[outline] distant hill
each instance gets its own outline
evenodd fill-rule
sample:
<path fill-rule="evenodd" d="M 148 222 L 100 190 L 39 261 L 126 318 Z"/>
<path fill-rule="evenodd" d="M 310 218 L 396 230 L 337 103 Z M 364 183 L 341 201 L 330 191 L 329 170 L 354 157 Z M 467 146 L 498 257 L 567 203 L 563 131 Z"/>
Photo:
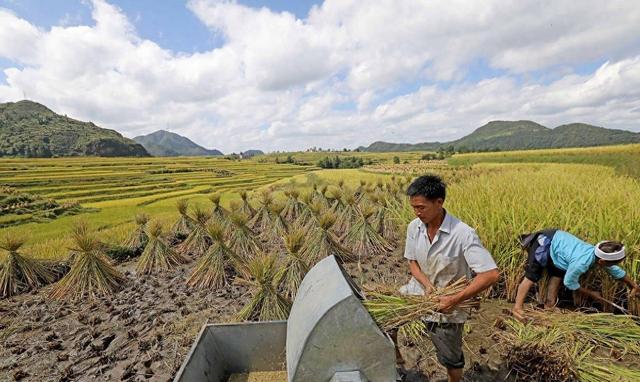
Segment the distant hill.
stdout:
<path fill-rule="evenodd" d="M 580 123 L 575 123 L 564 125 L 551 129 L 532 121 L 492 121 L 480 127 L 470 134 L 460 139 L 448 142 L 429 142 L 413 144 L 402 144 L 382 142 L 375 142 L 367 147 L 360 147 L 360 151 L 380 152 L 403 151 L 435 151 L 441 148 L 453 147 L 457 151 L 515 150 L 530 149 L 595 146 L 634 143 L 640 143 L 640 134 L 624 130 L 616 130 Z"/>
<path fill-rule="evenodd" d="M 259 155 L 264 155 L 264 152 L 260 150 L 251 149 L 243 152 L 241 152 L 241 154 L 244 158 L 248 158 Z"/>
<path fill-rule="evenodd" d="M 224 155 L 219 150 L 211 149 L 207 149 L 195 143 L 186 137 L 164 130 L 159 130 L 147 135 L 135 137 L 133 140 L 144 146 L 146 150 L 154 156 L 209 156 Z"/>
<path fill-rule="evenodd" d="M 133 156 L 146 157 L 150 154 L 140 145 L 113 130 L 101 128 L 90 122 L 84 122 L 56 114 L 45 106 L 35 102 L 25 100 L 14 103 L 0 103 L 0 156 L 37 157 L 76 156 Z"/>

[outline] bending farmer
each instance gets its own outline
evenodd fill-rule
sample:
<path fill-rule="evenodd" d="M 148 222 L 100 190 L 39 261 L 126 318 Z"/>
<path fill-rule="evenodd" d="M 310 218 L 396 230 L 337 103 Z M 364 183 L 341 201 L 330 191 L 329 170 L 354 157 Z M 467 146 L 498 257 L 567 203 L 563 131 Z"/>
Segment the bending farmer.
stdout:
<path fill-rule="evenodd" d="M 528 292 L 532 286 L 542 278 L 545 269 L 549 276 L 549 280 L 545 302 L 545 309 L 555 306 L 561 281 L 570 290 L 579 292 L 594 299 L 600 299 L 600 293 L 581 286 L 579 282 L 580 276 L 595 266 L 605 267 L 606 271 L 615 279 L 624 282 L 632 289 L 631 297 L 640 296 L 640 290 L 635 282 L 631 280 L 624 270 L 617 265 L 625 259 L 625 248 L 621 243 L 613 241 L 600 242 L 595 246 L 587 243 L 567 232 L 556 230 L 544 230 L 523 237 L 522 243 L 524 248 L 528 250 L 528 258 L 524 278 L 518 288 L 515 304 L 513 310 L 514 316 L 520 319 L 524 319 L 523 305 Z"/>
<path fill-rule="evenodd" d="M 444 287 L 463 277 L 471 280 L 470 284 L 461 292 L 453 296 L 442 297 L 439 302 L 439 314 L 422 318 L 426 323 L 440 363 L 447 368 L 449 382 L 461 381 L 464 364 L 462 345 L 463 326 L 468 317 L 468 313 L 455 307 L 460 303 L 472 298 L 495 283 L 499 277 L 499 273 L 492 257 L 482 244 L 474 229 L 447 212 L 443 207 L 446 194 L 446 186 L 438 176 L 423 176 L 416 179 L 408 188 L 407 192 L 412 207 L 417 218 L 408 224 L 404 257 L 408 259 L 412 277 L 409 283 L 401 288 L 401 292 L 407 294 L 428 294 L 436 287 Z"/>

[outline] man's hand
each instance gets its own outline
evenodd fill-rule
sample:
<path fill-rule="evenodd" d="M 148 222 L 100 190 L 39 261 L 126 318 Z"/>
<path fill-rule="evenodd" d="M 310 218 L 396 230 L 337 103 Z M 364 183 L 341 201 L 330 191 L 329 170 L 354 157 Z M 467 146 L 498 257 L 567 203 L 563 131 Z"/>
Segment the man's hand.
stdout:
<path fill-rule="evenodd" d="M 631 291 L 630 294 L 630 298 L 640 298 L 640 286 L 636 285 Z"/>
<path fill-rule="evenodd" d="M 456 295 L 452 295 L 454 296 L 443 296 L 438 298 L 439 305 L 438 306 L 438 311 L 442 313 L 450 313 L 455 307 L 457 305 L 461 302 L 458 296 Z"/>

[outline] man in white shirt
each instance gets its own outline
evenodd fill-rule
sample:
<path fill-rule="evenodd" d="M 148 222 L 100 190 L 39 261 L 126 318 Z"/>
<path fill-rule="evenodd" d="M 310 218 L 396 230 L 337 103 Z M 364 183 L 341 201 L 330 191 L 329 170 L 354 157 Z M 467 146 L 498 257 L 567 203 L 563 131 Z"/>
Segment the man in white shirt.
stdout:
<path fill-rule="evenodd" d="M 468 312 L 455 308 L 460 303 L 474 297 L 498 281 L 499 272 L 495 263 L 489 252 L 484 248 L 475 230 L 446 211 L 443 207 L 446 195 L 446 186 L 439 176 L 428 175 L 417 178 L 408 188 L 407 192 L 412 207 L 417 218 L 408 224 L 404 257 L 408 259 L 412 278 L 408 284 L 402 287 L 401 292 L 409 294 L 428 294 L 436 287 L 444 287 L 464 277 L 470 281 L 467 287 L 456 295 L 440 298 L 440 313 L 422 318 L 426 323 L 440 363 L 447 368 L 449 382 L 456 382 L 462 379 L 464 363 L 464 355 L 462 349 L 462 336 L 464 324 L 468 317 Z"/>

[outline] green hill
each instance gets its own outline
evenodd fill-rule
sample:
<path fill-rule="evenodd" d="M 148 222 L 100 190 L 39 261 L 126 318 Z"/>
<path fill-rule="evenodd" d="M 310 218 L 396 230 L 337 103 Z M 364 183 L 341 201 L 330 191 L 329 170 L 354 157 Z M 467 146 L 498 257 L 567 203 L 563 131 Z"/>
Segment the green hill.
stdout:
<path fill-rule="evenodd" d="M 364 151 L 382 152 L 391 151 L 434 151 L 451 147 L 458 151 L 497 151 L 551 148 L 580 147 L 636 143 L 640 143 L 640 134 L 628 131 L 611 129 L 580 123 L 575 123 L 564 125 L 551 129 L 532 121 L 492 121 L 480 127 L 470 134 L 457 140 L 441 143 L 440 142 L 411 144 L 400 144 L 381 142 L 376 142 L 367 147 L 360 147 Z"/>
<path fill-rule="evenodd" d="M 146 150 L 154 156 L 210 156 L 223 155 L 223 153 L 214 149 L 210 150 L 198 145 L 186 137 L 170 132 L 163 130 L 159 130 L 147 135 L 135 137 L 133 140 L 145 147 Z"/>
<path fill-rule="evenodd" d="M 140 145 L 113 130 L 101 128 L 90 122 L 84 122 L 72 119 L 55 113 L 43 105 L 30 101 L 25 100 L 14 103 L 0 103 L 0 156 L 35 157 L 80 156 L 103 156 L 107 157 L 122 156 L 149 156 L 148 152 Z"/>

